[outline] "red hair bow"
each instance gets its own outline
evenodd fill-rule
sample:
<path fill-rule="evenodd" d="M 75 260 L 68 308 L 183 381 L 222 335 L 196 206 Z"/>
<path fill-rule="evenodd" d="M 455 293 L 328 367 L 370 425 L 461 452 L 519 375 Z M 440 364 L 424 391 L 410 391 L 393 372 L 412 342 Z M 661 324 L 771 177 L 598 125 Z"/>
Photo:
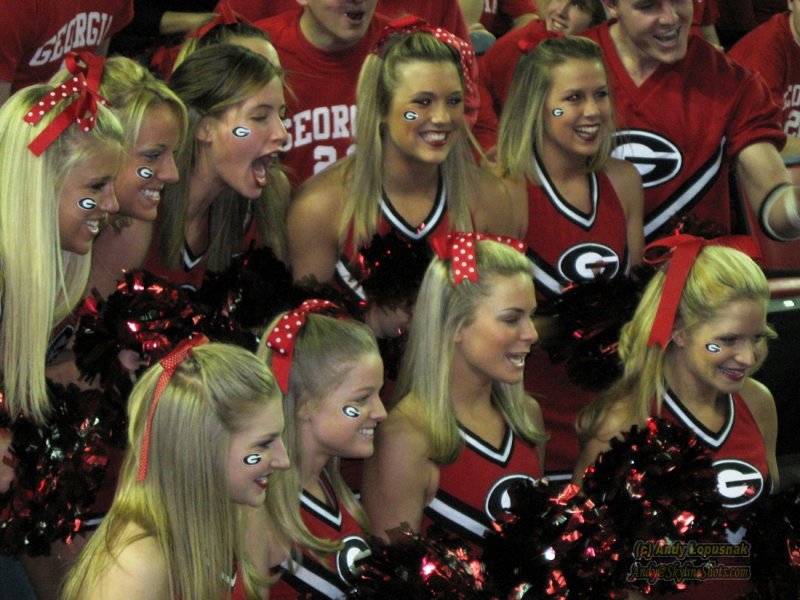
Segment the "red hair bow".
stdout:
<path fill-rule="evenodd" d="M 194 347 L 210 342 L 205 335 L 200 334 L 181 341 L 169 354 L 160 361 L 163 371 L 156 384 L 147 419 L 141 451 L 139 468 L 137 476 L 137 483 L 141 483 L 146 479 L 149 460 L 151 427 L 154 416 L 161 394 L 167 386 L 178 366 L 191 354 Z"/>
<path fill-rule="evenodd" d="M 554 32 L 533 30 L 532 31 L 528 31 L 524 37 L 518 40 L 517 45 L 518 49 L 524 54 L 527 54 L 531 52 L 542 42 L 548 39 L 564 37 L 563 34 Z"/>
<path fill-rule="evenodd" d="M 98 92 L 103 72 L 104 58 L 85 51 L 67 53 L 65 60 L 66 69 L 74 76 L 43 97 L 24 117 L 25 122 L 35 125 L 64 98 L 78 94 L 47 127 L 28 145 L 29 150 L 38 157 L 75 121 L 86 132 L 90 131 L 95 125 L 98 104 L 108 105 L 107 101 Z"/>
<path fill-rule="evenodd" d="M 186 39 L 195 37 L 199 40 L 203 38 L 210 31 L 215 27 L 219 25 L 230 25 L 238 23 L 250 23 L 247 19 L 232 9 L 227 2 L 219 4 L 216 9 L 217 15 L 215 18 L 197 29 L 186 34 Z"/>
<path fill-rule="evenodd" d="M 303 302 L 299 307 L 284 314 L 273 329 L 268 338 L 267 345 L 273 352 L 272 365 L 272 370 L 280 387 L 284 394 L 288 393 L 289 378 L 294 352 L 297 333 L 304 326 L 308 313 L 317 313 L 329 310 L 341 311 L 336 304 L 328 301 L 316 299 L 311 299 Z"/>
<path fill-rule="evenodd" d="M 451 260 L 454 282 L 456 286 L 466 279 L 478 283 L 477 263 L 475 246 L 478 241 L 485 240 L 498 242 L 510 246 L 524 255 L 528 246 L 524 242 L 507 236 L 499 236 L 487 233 L 465 232 L 453 232 L 445 236 L 439 236 L 432 238 L 431 242 L 438 257 L 443 260 Z"/>
<path fill-rule="evenodd" d="M 646 264 L 657 265 L 667 263 L 664 286 L 647 345 L 660 345 L 662 349 L 666 349 L 669 342 L 686 280 L 697 255 L 705 246 L 722 246 L 734 248 L 755 259 L 761 259 L 760 247 L 754 237 L 741 235 L 729 235 L 711 239 L 706 239 L 687 234 L 677 234 L 653 242 L 645 248 L 643 259 Z"/>
<path fill-rule="evenodd" d="M 385 46 L 393 36 L 398 35 L 402 36 L 418 32 L 427 32 L 443 43 L 449 46 L 458 52 L 465 86 L 465 115 L 470 125 L 474 125 L 480 103 L 479 93 L 477 87 L 478 69 L 475 52 L 470 44 L 452 33 L 440 27 L 433 27 L 424 20 L 414 15 L 410 15 L 390 21 L 384 28 L 380 37 L 373 47 L 372 54 L 382 55 L 386 50 Z"/>

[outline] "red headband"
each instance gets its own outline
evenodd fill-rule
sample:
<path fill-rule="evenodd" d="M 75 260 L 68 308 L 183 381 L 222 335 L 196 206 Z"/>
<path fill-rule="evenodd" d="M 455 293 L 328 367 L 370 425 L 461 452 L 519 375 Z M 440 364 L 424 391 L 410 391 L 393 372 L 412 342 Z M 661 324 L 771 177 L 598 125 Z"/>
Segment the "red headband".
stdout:
<path fill-rule="evenodd" d="M 28 145 L 29 150 L 38 157 L 75 121 L 86 133 L 94 127 L 98 104 L 108 105 L 107 101 L 98 92 L 103 72 L 104 58 L 93 55 L 85 51 L 67 53 L 65 60 L 66 69 L 74 75 L 41 99 L 24 117 L 24 121 L 35 126 L 60 100 L 74 94 L 78 94 L 47 127 Z"/>
<path fill-rule="evenodd" d="M 151 429 L 152 423 L 161 394 L 167 386 L 176 369 L 192 352 L 193 348 L 209 341 L 205 335 L 200 334 L 181 341 L 169 354 L 160 361 L 163 371 L 158 380 L 154 391 L 146 424 L 140 458 L 140 463 L 137 478 L 137 483 L 141 483 L 146 479 L 149 460 L 149 452 Z"/>
<path fill-rule="evenodd" d="M 736 235 L 723 236 L 709 240 L 686 234 L 677 234 L 651 243 L 644 250 L 644 262 L 653 266 L 668 262 L 662 294 L 651 330 L 647 345 L 660 345 L 662 349 L 666 349 L 671 337 L 674 323 L 686 280 L 698 254 L 705 246 L 721 246 L 734 248 L 755 259 L 761 259 L 761 254 L 757 241 L 750 236 Z M 661 249 L 663 252 L 654 254 L 650 251 Z"/>
<path fill-rule="evenodd" d="M 225 2 L 219 4 L 216 9 L 217 15 L 216 17 L 201 27 L 186 34 L 186 39 L 196 37 L 198 41 L 204 37 L 215 27 L 219 25 L 230 25 L 238 23 L 250 23 L 243 16 L 236 12 Z"/>
<path fill-rule="evenodd" d="M 410 15 L 390 21 L 384 28 L 380 37 L 373 47 L 372 54 L 383 55 L 386 49 L 386 45 L 394 35 L 402 36 L 418 32 L 427 32 L 443 43 L 449 46 L 458 52 L 465 85 L 465 115 L 470 125 L 474 125 L 477 118 L 477 112 L 480 105 L 480 99 L 477 87 L 478 69 L 474 50 L 471 45 L 452 33 L 440 27 L 432 27 L 424 20 L 414 15 Z"/>
<path fill-rule="evenodd" d="M 272 370 L 283 393 L 288 393 L 289 378 L 295 347 L 296 336 L 305 323 L 308 313 L 317 313 L 329 310 L 342 310 L 336 304 L 324 300 L 312 299 L 304 301 L 298 308 L 284 314 L 273 329 L 268 338 L 267 345 L 273 352 L 272 365 Z"/>
<path fill-rule="evenodd" d="M 486 233 L 462 232 L 453 232 L 445 236 L 434 236 L 431 241 L 434 249 L 439 258 L 443 260 L 451 260 L 452 264 L 454 283 L 457 285 L 465 279 L 478 283 L 477 264 L 475 246 L 478 241 L 485 240 L 494 241 L 507 245 L 525 255 L 527 245 L 523 242 L 507 236 L 498 236 Z"/>

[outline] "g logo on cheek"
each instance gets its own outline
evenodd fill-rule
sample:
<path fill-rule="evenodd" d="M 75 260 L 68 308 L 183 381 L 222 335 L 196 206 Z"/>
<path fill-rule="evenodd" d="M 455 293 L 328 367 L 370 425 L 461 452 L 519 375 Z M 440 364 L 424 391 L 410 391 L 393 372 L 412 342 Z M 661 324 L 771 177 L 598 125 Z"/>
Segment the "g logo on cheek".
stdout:
<path fill-rule="evenodd" d="M 718 344 L 714 343 L 707 343 L 705 347 L 707 351 L 711 352 L 712 353 L 717 353 L 721 352 L 721 348 Z"/>
<path fill-rule="evenodd" d="M 344 415 L 349 418 L 355 419 L 361 416 L 359 409 L 353 406 L 349 405 L 345 405 L 342 409 Z"/>
<path fill-rule="evenodd" d="M 405 111 L 403 115 L 404 119 L 405 119 L 409 121 L 413 121 L 418 119 L 418 115 L 416 112 L 412 111 Z"/>
<path fill-rule="evenodd" d="M 262 458 L 261 454 L 249 454 L 243 458 L 243 463 L 250 466 L 255 465 L 261 462 Z"/>
<path fill-rule="evenodd" d="M 154 174 L 153 170 L 148 167 L 143 167 L 136 168 L 136 172 L 139 177 L 143 179 L 148 180 L 153 178 Z"/>
<path fill-rule="evenodd" d="M 77 204 L 80 209 L 87 211 L 91 211 L 95 209 L 98 203 L 92 198 L 88 197 L 85 197 L 78 200 Z"/>
<path fill-rule="evenodd" d="M 552 113 L 555 117 L 559 117 L 563 115 L 565 111 L 561 108 L 557 108 L 553 109 Z"/>
<path fill-rule="evenodd" d="M 242 138 L 247 137 L 251 134 L 251 130 L 248 128 L 243 126 L 239 126 L 232 129 L 232 133 L 235 137 Z"/>

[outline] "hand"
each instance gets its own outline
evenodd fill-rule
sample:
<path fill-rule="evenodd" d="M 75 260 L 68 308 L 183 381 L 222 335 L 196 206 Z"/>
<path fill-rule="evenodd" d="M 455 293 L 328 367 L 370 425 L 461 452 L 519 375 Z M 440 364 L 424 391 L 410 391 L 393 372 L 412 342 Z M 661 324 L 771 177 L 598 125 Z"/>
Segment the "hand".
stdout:
<path fill-rule="evenodd" d="M 15 478 L 15 471 L 13 465 L 15 460 L 9 451 L 12 441 L 12 432 L 8 429 L 0 428 L 0 457 L 3 457 L 0 461 L 0 494 L 7 492 Z"/>

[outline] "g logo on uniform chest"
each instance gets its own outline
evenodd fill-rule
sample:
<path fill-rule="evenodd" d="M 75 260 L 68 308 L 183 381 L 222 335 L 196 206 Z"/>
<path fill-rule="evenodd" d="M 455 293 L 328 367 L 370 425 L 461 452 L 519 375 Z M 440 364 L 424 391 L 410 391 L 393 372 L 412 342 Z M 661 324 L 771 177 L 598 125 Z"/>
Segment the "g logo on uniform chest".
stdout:
<path fill-rule="evenodd" d="M 354 563 L 358 555 L 363 552 L 369 550 L 369 547 L 365 540 L 358 536 L 347 536 L 342 541 L 343 547 L 336 555 L 336 564 L 339 577 L 344 581 L 352 585 L 356 582 Z"/>
<path fill-rule="evenodd" d="M 717 482 L 718 492 L 721 497 L 723 506 L 727 508 L 738 508 L 754 502 L 762 494 L 765 484 L 762 474 L 756 467 L 744 461 L 733 459 L 721 459 L 713 462 L 713 467 L 717 475 Z"/>
<path fill-rule="evenodd" d="M 514 474 L 503 477 L 497 481 L 495 483 L 487 494 L 484 508 L 487 515 L 493 520 L 495 520 L 504 513 L 508 511 L 511 505 L 511 499 L 509 491 L 514 485 L 525 480 L 535 482 L 535 479 L 527 475 L 519 474 Z"/>
<path fill-rule="evenodd" d="M 683 163 L 681 151 L 669 140 L 659 135 L 647 131 L 631 129 L 617 131 L 614 135 L 614 148 L 611 153 L 613 157 L 631 162 L 638 170 L 642 178 L 642 182 L 645 189 L 657 186 L 671 180 L 680 172 Z"/>
<path fill-rule="evenodd" d="M 572 246 L 559 258 L 557 268 L 561 276 L 572 282 L 589 281 L 599 276 L 610 279 L 616 276 L 620 270 L 620 257 L 610 247 L 595 243 L 585 243 Z"/>

